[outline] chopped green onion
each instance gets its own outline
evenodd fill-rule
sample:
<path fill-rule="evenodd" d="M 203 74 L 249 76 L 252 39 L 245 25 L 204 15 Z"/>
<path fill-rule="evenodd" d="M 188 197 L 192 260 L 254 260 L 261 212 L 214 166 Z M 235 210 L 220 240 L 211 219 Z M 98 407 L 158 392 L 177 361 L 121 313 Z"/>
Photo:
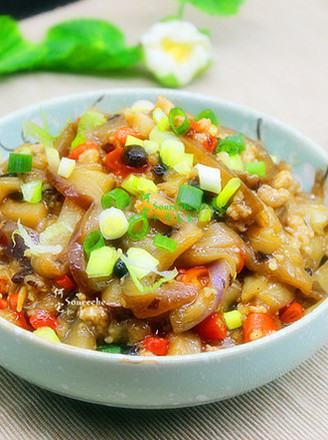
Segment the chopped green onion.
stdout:
<path fill-rule="evenodd" d="M 134 145 L 138 145 L 142 147 L 144 146 L 144 141 L 140 139 L 130 135 L 128 135 L 126 141 L 125 146 Z"/>
<path fill-rule="evenodd" d="M 56 333 L 52 328 L 48 327 L 41 327 L 36 330 L 32 333 L 48 341 L 55 342 L 61 342 Z"/>
<path fill-rule="evenodd" d="M 149 140 L 145 140 L 144 143 L 144 148 L 147 153 L 148 154 L 150 155 L 155 153 L 159 148 L 159 143 L 154 141 Z"/>
<path fill-rule="evenodd" d="M 183 110 L 179 108 L 173 108 L 170 110 L 169 117 L 169 121 L 172 128 L 174 132 L 178 135 L 183 135 L 187 133 L 189 129 L 190 126 L 190 122 Z M 180 116 L 184 118 L 183 122 L 179 125 L 175 125 L 175 120 L 177 116 Z"/>
<path fill-rule="evenodd" d="M 130 268 L 133 267 L 133 272 L 135 276 L 139 279 L 143 278 L 152 272 L 155 271 L 160 261 L 154 257 L 148 252 L 144 249 L 140 248 L 132 247 L 128 249 L 127 254 L 128 260 L 128 264 L 127 264 L 125 256 L 121 254 L 121 258 L 127 266 L 130 273 L 131 274 Z"/>
<path fill-rule="evenodd" d="M 146 236 L 149 230 L 149 223 L 146 217 L 142 214 L 137 214 L 128 219 L 129 223 L 128 233 L 130 237 L 134 240 L 139 240 Z"/>
<path fill-rule="evenodd" d="M 206 109 L 198 114 L 194 119 L 196 122 L 204 118 L 209 119 L 211 120 L 212 124 L 214 124 L 216 126 L 220 124 L 220 122 L 219 120 L 214 113 L 214 112 L 208 109 Z"/>
<path fill-rule="evenodd" d="M 102 235 L 99 231 L 96 230 L 91 232 L 90 233 L 85 240 L 83 244 L 83 247 L 86 254 L 89 259 L 91 252 L 95 250 L 105 246 L 106 244 L 104 239 Z"/>
<path fill-rule="evenodd" d="M 223 189 L 219 195 L 213 199 L 213 205 L 217 210 L 220 208 L 224 208 L 227 204 L 231 198 L 236 192 L 240 186 L 242 181 L 238 178 L 233 178 L 228 181 L 228 182 Z"/>
<path fill-rule="evenodd" d="M 64 157 L 63 157 L 60 162 L 58 170 L 58 175 L 59 175 L 65 178 L 69 178 L 73 171 L 76 163 L 75 160 Z"/>
<path fill-rule="evenodd" d="M 228 330 L 233 330 L 237 328 L 242 327 L 243 324 L 242 315 L 238 310 L 234 310 L 229 312 L 223 313 L 223 317 L 226 323 Z"/>
<path fill-rule="evenodd" d="M 93 250 L 90 254 L 89 260 L 87 265 L 86 272 L 89 278 L 96 278 L 107 277 L 111 275 L 113 271 L 114 265 L 118 257 L 117 252 L 115 248 L 105 246 L 100 248 Z"/>
<path fill-rule="evenodd" d="M 55 172 L 57 172 L 60 164 L 60 159 L 58 150 L 52 147 L 47 147 L 45 150 L 49 168 Z"/>
<path fill-rule="evenodd" d="M 230 156 L 229 163 L 231 169 L 243 172 L 245 168 L 244 166 L 244 163 L 240 155 L 238 154 Z"/>
<path fill-rule="evenodd" d="M 173 139 L 174 140 L 165 140 L 162 144 L 161 148 L 160 149 L 160 157 L 164 164 L 170 167 L 174 167 L 177 164 L 183 160 L 183 156 L 185 153 L 185 149 L 184 145 L 181 141 Z"/>
<path fill-rule="evenodd" d="M 139 195 L 143 193 L 153 192 L 157 192 L 157 187 L 153 181 L 152 180 L 141 177 L 135 176 L 134 174 L 130 174 L 122 183 L 121 185 L 125 190 L 134 195 Z"/>
<path fill-rule="evenodd" d="M 29 155 L 14 153 L 9 153 L 9 158 L 7 170 L 8 173 L 24 173 L 29 172 L 33 169 L 32 168 L 33 155 Z"/>
<path fill-rule="evenodd" d="M 147 293 L 155 290 L 159 287 L 165 282 L 167 282 L 171 280 L 177 276 L 178 272 L 176 269 L 170 271 L 160 272 L 157 271 L 157 266 L 160 262 L 145 250 L 140 248 L 130 248 L 127 252 L 127 256 L 121 254 L 121 259 L 125 264 L 128 269 L 130 275 L 137 289 L 134 291 L 130 291 L 129 294 L 134 296 Z M 159 275 L 164 276 L 161 278 L 152 285 L 145 286 L 138 280 L 153 272 Z"/>
<path fill-rule="evenodd" d="M 221 174 L 220 169 L 200 164 L 197 164 L 196 167 L 198 171 L 200 183 L 200 189 L 218 194 L 221 192 Z"/>
<path fill-rule="evenodd" d="M 227 137 L 223 139 L 218 139 L 218 143 L 215 152 L 218 153 L 223 151 L 227 152 L 231 156 L 237 154 L 238 154 L 246 149 L 246 144 L 245 137 L 244 135 L 240 133 L 241 134 L 232 135 Z"/>
<path fill-rule="evenodd" d="M 37 203 L 41 201 L 42 199 L 42 181 L 37 180 L 39 181 L 32 181 L 22 185 L 21 184 L 21 188 L 23 196 L 23 200 L 30 203 Z"/>
<path fill-rule="evenodd" d="M 165 113 L 159 108 L 156 108 L 153 113 L 153 118 L 157 125 L 160 131 L 166 131 L 169 125 L 169 120 Z"/>
<path fill-rule="evenodd" d="M 246 162 L 245 165 L 245 169 L 251 174 L 255 174 L 261 177 L 265 177 L 266 173 L 265 161 L 259 161 L 257 162 Z"/>
<path fill-rule="evenodd" d="M 41 127 L 34 123 L 30 121 L 23 121 L 23 133 L 24 137 L 35 140 L 39 142 L 45 146 L 51 146 L 54 138 L 51 134 L 49 130 L 49 124 L 45 112 L 41 111 L 42 116 L 44 120 L 44 128 Z"/>
<path fill-rule="evenodd" d="M 278 160 L 277 156 L 273 155 L 270 155 L 271 158 L 274 164 L 278 164 Z"/>
<path fill-rule="evenodd" d="M 58 244 L 56 245 L 49 244 L 48 239 L 47 241 L 48 235 L 46 231 L 54 225 L 51 225 L 44 231 L 40 234 L 40 241 L 38 244 L 35 238 L 30 236 L 27 231 L 21 224 L 19 219 L 17 223 L 18 229 L 12 232 L 12 240 L 15 245 L 15 235 L 19 235 L 23 240 L 26 247 L 27 248 L 24 253 L 24 256 L 39 256 L 46 253 L 50 253 L 54 255 L 57 255 L 62 252 L 63 249 L 61 245 Z"/>
<path fill-rule="evenodd" d="M 28 147 L 27 146 L 23 147 L 21 150 L 20 148 L 19 154 L 32 154 L 32 152 L 31 148 Z"/>
<path fill-rule="evenodd" d="M 78 133 L 81 134 L 86 132 L 98 126 L 105 124 L 107 120 L 105 116 L 99 112 L 94 110 L 87 110 L 82 116 L 79 121 L 78 126 Z"/>
<path fill-rule="evenodd" d="M 44 246 L 48 246 L 55 242 L 58 238 L 59 237 L 70 235 L 73 233 L 73 229 L 71 225 L 68 221 L 62 220 L 57 220 L 56 222 L 50 225 L 40 234 L 39 241 L 39 245 Z M 63 247 L 60 245 L 56 245 L 61 247 Z"/>
<path fill-rule="evenodd" d="M 119 209 L 112 207 L 105 210 L 100 214 L 98 219 L 101 232 L 105 239 L 114 240 L 119 238 L 123 236 L 127 231 L 129 227 L 129 224 L 127 220 L 123 211 Z"/>
<path fill-rule="evenodd" d="M 212 217 L 212 210 L 210 206 L 206 204 L 202 204 L 200 210 L 198 220 L 198 222 L 204 224 L 209 223 Z"/>
<path fill-rule="evenodd" d="M 165 140 L 178 140 L 177 136 L 173 133 L 171 131 L 167 131 L 161 132 L 158 127 L 157 124 L 151 131 L 149 134 L 149 140 L 154 141 L 160 144 L 161 145 L 164 141 Z"/>
<path fill-rule="evenodd" d="M 93 110 L 87 110 L 82 116 L 79 121 L 78 126 L 77 134 L 71 145 L 71 151 L 76 147 L 86 141 L 86 138 L 82 134 L 98 126 L 105 124 L 107 120 L 104 115 L 97 111 Z"/>
<path fill-rule="evenodd" d="M 111 353 L 120 354 L 121 352 L 121 346 L 120 346 L 116 344 L 108 344 L 110 345 L 99 346 L 98 345 L 96 350 L 102 352 Z"/>
<path fill-rule="evenodd" d="M 177 204 L 184 207 L 187 210 L 199 210 L 201 206 L 202 202 L 203 194 L 204 194 L 202 190 L 198 188 L 192 186 L 186 185 L 181 185 L 179 188 L 177 199 Z"/>
<path fill-rule="evenodd" d="M 176 241 L 171 238 L 158 234 L 156 234 L 153 241 L 154 246 L 155 246 L 160 249 L 170 252 L 174 253 L 176 249 L 178 244 Z"/>
<path fill-rule="evenodd" d="M 223 151 L 217 154 L 217 158 L 223 162 L 226 166 L 230 168 L 230 157 L 228 153 Z"/>
<path fill-rule="evenodd" d="M 130 197 L 127 192 L 120 188 L 115 188 L 115 189 L 103 195 L 101 199 L 102 208 L 107 209 L 113 207 L 117 208 L 122 210 L 130 204 Z"/>
<path fill-rule="evenodd" d="M 73 141 L 72 141 L 71 145 L 70 152 L 72 151 L 78 146 L 86 142 L 86 138 L 82 135 L 81 134 L 77 134 Z"/>

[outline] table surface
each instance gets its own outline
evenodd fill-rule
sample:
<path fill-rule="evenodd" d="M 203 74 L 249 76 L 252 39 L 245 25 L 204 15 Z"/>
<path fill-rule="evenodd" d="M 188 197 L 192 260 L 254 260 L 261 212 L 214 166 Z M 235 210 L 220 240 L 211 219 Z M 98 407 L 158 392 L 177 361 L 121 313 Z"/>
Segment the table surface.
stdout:
<path fill-rule="evenodd" d="M 236 439 L 319 440 L 328 438 L 327 414 L 328 410 L 328 345 L 309 360 L 287 375 L 257 390 L 229 400 L 200 407 L 175 410 L 145 411 L 116 409 L 79 402 L 41 390 L 0 369 L 0 439 L 29 439 L 33 440 L 60 439 L 152 439 L 207 439 L 211 438 Z M 327 111 L 328 95 L 328 25 L 328 6 L 326 0 L 269 1 L 247 0 L 237 17 L 227 18 L 210 17 L 188 6 L 184 17 L 200 27 L 210 29 L 215 51 L 215 62 L 208 72 L 185 89 L 235 101 L 263 111 L 285 121 L 328 149 Z M 177 3 L 169 0 L 120 0 L 119 4 L 113 0 L 84 0 L 21 22 L 24 35 L 34 41 L 42 38 L 47 28 L 65 19 L 77 17 L 94 17 L 104 18 L 120 26 L 126 32 L 128 43 L 135 44 L 145 30 L 158 20 L 175 12 Z M 140 76 L 125 78 L 114 76 L 103 78 L 89 76 L 38 72 L 19 74 L 0 78 L 0 116 L 35 102 L 56 96 L 97 89 L 140 86 L 153 87 L 158 86 L 150 77 Z"/>

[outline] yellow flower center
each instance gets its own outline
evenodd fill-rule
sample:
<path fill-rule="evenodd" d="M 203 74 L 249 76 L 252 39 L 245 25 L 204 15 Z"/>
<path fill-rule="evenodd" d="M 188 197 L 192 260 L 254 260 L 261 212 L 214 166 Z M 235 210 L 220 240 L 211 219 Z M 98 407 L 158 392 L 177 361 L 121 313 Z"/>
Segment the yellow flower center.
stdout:
<path fill-rule="evenodd" d="M 181 63 L 190 58 L 193 47 L 193 43 L 177 43 L 173 41 L 168 38 L 164 38 L 161 43 L 163 50 L 170 54 L 175 60 L 178 64 Z"/>

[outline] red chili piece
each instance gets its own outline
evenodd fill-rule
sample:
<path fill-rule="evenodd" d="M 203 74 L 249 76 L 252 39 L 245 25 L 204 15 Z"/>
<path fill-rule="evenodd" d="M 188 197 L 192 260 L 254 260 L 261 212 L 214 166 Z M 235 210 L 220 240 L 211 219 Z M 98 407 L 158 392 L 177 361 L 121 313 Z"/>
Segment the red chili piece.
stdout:
<path fill-rule="evenodd" d="M 167 354 L 168 348 L 168 341 L 166 338 L 150 337 L 146 337 L 143 342 L 144 348 L 156 355 L 160 356 L 164 356 Z"/>
<path fill-rule="evenodd" d="M 225 338 L 227 334 L 227 329 L 226 324 L 223 318 L 222 314 L 214 313 L 211 315 L 195 327 L 195 332 L 199 335 L 202 340 L 206 341 L 210 341 L 221 340 Z"/>

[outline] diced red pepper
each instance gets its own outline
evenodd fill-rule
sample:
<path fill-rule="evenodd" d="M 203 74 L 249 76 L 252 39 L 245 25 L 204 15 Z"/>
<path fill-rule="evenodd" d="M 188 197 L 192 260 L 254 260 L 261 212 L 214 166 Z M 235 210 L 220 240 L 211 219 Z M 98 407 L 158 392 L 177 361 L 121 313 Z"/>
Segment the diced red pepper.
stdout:
<path fill-rule="evenodd" d="M 243 326 L 244 340 L 245 342 L 249 342 L 263 337 L 268 335 L 278 330 L 276 325 L 272 317 L 265 313 L 253 313 L 248 316 L 244 322 Z"/>
<path fill-rule="evenodd" d="M 6 309 L 7 305 L 7 301 L 5 299 L 1 298 L 0 299 L 0 310 L 2 310 Z"/>
<path fill-rule="evenodd" d="M 215 149 L 217 145 L 217 139 L 215 136 L 207 135 L 207 137 L 205 141 L 203 143 L 203 148 L 208 151 L 211 152 L 213 152 Z"/>
<path fill-rule="evenodd" d="M 167 354 L 168 350 L 169 343 L 167 339 L 166 338 L 152 337 L 146 337 L 143 342 L 143 345 L 145 349 L 151 352 L 156 355 L 160 356 L 164 356 Z"/>
<path fill-rule="evenodd" d="M 9 303 L 11 310 L 15 311 L 16 313 L 17 311 L 18 295 L 16 292 L 15 294 L 11 294 L 9 297 Z"/>
<path fill-rule="evenodd" d="M 245 263 L 245 251 L 244 253 L 243 249 L 239 249 L 238 256 L 239 258 L 239 262 L 236 269 L 238 274 L 239 273 L 240 273 L 244 267 Z"/>
<path fill-rule="evenodd" d="M 138 132 L 130 127 L 126 126 L 127 127 L 122 127 L 117 130 L 113 135 L 111 138 L 112 144 L 117 148 L 122 148 L 125 146 L 127 138 L 128 135 L 141 139 L 142 139 L 142 137 L 139 132 Z"/>
<path fill-rule="evenodd" d="M 16 294 L 11 294 L 9 297 L 9 301 L 10 309 L 14 311 L 15 319 L 15 324 L 20 327 L 26 330 L 29 330 L 30 328 L 27 321 L 26 320 L 25 315 L 23 311 L 19 312 L 17 310 L 18 297 L 18 293 L 14 293 Z"/>
<path fill-rule="evenodd" d="M 122 148 L 116 148 L 116 149 L 108 153 L 105 159 L 105 164 L 106 168 L 114 174 L 123 178 L 127 177 L 130 173 L 136 174 L 140 174 L 144 172 L 147 168 L 148 164 L 138 168 L 131 167 L 124 164 L 122 160 L 122 156 L 123 150 Z"/>
<path fill-rule="evenodd" d="M 290 324 L 297 321 L 298 320 L 303 317 L 303 309 L 301 305 L 297 302 L 291 302 L 281 309 L 280 308 L 279 315 L 280 321 L 285 324 Z"/>
<path fill-rule="evenodd" d="M 54 330 L 57 328 L 58 324 L 56 317 L 46 310 L 37 310 L 30 316 L 29 320 L 34 329 L 37 329 L 43 327 L 49 327 L 53 329 Z"/>
<path fill-rule="evenodd" d="M 25 316 L 24 312 L 15 312 L 15 324 L 20 327 L 26 330 L 30 330 L 30 328 L 26 319 Z"/>
<path fill-rule="evenodd" d="M 192 284 L 198 287 L 206 287 L 209 283 L 209 273 L 207 268 L 203 266 L 198 266 L 200 267 L 195 267 L 187 270 L 181 269 L 178 272 L 182 274 L 179 280 L 180 281 L 186 284 Z"/>
<path fill-rule="evenodd" d="M 84 143 L 79 145 L 76 147 L 70 152 L 68 157 L 69 159 L 78 160 L 81 154 L 88 150 L 93 149 L 98 149 L 97 145 L 90 141 L 88 141 Z"/>
<path fill-rule="evenodd" d="M 222 314 L 218 313 L 214 313 L 211 315 L 195 327 L 194 330 L 200 337 L 203 341 L 210 341 L 221 340 L 225 338 L 227 334 L 227 327 L 222 315 Z"/>
<path fill-rule="evenodd" d="M 65 275 L 56 279 L 55 278 L 55 283 L 59 286 L 67 290 L 73 290 L 76 288 L 76 284 L 73 279 L 70 276 L 66 275 Z"/>
<path fill-rule="evenodd" d="M 200 124 L 192 119 L 189 119 L 190 125 L 188 132 L 190 133 L 194 133 L 199 131 L 200 129 Z"/>

